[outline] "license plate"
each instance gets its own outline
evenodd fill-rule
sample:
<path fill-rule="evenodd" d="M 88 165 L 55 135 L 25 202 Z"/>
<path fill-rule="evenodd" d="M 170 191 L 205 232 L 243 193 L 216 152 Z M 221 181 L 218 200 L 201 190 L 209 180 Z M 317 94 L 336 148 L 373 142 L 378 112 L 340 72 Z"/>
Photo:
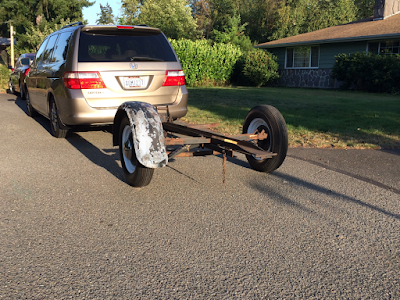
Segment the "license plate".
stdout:
<path fill-rule="evenodd" d="M 124 77 L 123 80 L 123 85 L 125 89 L 130 89 L 145 88 L 147 84 L 147 81 L 145 77 L 138 77 L 134 76 L 136 77 Z"/>

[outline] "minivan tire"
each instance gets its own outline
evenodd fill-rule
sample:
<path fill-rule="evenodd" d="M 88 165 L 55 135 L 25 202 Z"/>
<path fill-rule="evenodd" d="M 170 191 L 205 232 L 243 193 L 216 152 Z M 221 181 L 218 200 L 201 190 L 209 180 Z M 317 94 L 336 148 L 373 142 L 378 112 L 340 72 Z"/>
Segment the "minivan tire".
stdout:
<path fill-rule="evenodd" d="M 22 100 L 26 100 L 26 92 L 25 87 L 23 82 L 21 82 L 20 85 L 20 97 Z"/>
<path fill-rule="evenodd" d="M 60 118 L 59 117 L 57 107 L 55 102 L 53 98 L 50 101 L 50 110 L 49 115 L 51 131 L 52 135 L 57 138 L 65 138 L 67 134 L 68 130 L 61 122 Z"/>
<path fill-rule="evenodd" d="M 27 90 L 26 97 L 26 103 L 27 111 L 27 115 L 33 118 L 33 117 L 37 116 L 38 112 L 37 114 L 36 110 L 32 107 L 29 95 L 29 93 Z"/>

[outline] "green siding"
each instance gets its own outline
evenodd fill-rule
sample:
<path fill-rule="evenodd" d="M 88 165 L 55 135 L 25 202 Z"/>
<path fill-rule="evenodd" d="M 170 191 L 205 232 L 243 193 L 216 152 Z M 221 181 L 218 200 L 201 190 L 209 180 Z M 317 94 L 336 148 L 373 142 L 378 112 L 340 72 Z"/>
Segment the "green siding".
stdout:
<path fill-rule="evenodd" d="M 346 53 L 365 52 L 367 44 L 366 40 L 361 42 L 348 42 L 344 43 L 324 44 L 319 45 L 320 49 L 319 64 L 319 68 L 332 68 L 335 62 L 335 56 L 341 53 Z M 282 47 L 284 48 L 280 48 L 264 49 L 270 52 L 277 56 L 277 60 L 280 69 L 285 69 L 285 61 L 286 47 Z M 309 46 L 316 46 L 316 44 L 312 44 Z"/>
<path fill-rule="evenodd" d="M 324 44 L 320 45 L 320 49 L 319 68 L 332 68 L 335 62 L 335 56 L 341 53 L 346 53 L 346 54 L 358 52 L 366 52 L 367 42 L 365 41 L 361 42 L 338 43 L 332 44 Z"/>
<path fill-rule="evenodd" d="M 277 61 L 279 65 L 279 69 L 284 68 L 285 64 L 285 60 L 286 48 L 275 48 L 271 49 L 265 49 L 269 52 L 273 54 L 277 57 Z"/>

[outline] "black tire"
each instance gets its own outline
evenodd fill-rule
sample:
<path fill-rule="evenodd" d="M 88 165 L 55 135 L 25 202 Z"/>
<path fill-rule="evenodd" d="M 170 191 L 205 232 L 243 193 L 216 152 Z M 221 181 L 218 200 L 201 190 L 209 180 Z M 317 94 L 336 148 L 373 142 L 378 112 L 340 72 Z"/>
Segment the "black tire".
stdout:
<path fill-rule="evenodd" d="M 267 105 L 259 105 L 250 110 L 245 119 L 243 127 L 243 133 L 254 133 L 257 129 L 260 133 L 264 129 L 267 134 L 268 132 L 268 139 L 257 141 L 257 145 L 261 148 L 278 154 L 272 158 L 264 159 L 258 159 L 251 155 L 245 155 L 249 163 L 255 170 L 268 173 L 273 171 L 280 167 L 286 157 L 288 146 L 288 136 L 286 123 L 282 115 L 275 107 Z"/>
<path fill-rule="evenodd" d="M 57 138 L 65 138 L 68 132 L 68 128 L 65 127 L 60 120 L 58 113 L 57 107 L 55 102 L 54 99 L 51 99 L 49 104 L 50 106 L 50 110 L 49 115 L 51 131 L 52 135 Z"/>
<path fill-rule="evenodd" d="M 20 85 L 20 97 L 22 100 L 26 100 L 26 91 L 25 86 L 23 82 L 21 82 Z"/>
<path fill-rule="evenodd" d="M 27 112 L 28 116 L 32 117 L 32 118 L 36 116 L 37 116 L 37 114 L 36 110 L 32 107 L 28 91 L 27 90 L 26 96 L 26 100 Z"/>
<path fill-rule="evenodd" d="M 134 147 L 130 123 L 127 117 L 128 116 L 124 116 L 119 126 L 118 138 L 119 144 L 119 152 L 121 160 L 121 163 L 126 180 L 128 184 L 134 187 L 140 187 L 147 186 L 151 181 L 154 172 L 154 168 L 148 168 L 144 166 L 137 160 Z"/>

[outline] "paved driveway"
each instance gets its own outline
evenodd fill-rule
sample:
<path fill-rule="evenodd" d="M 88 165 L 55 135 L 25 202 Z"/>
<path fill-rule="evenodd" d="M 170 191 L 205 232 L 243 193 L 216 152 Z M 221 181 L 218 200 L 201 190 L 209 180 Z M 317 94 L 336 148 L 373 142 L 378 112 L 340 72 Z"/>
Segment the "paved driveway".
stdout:
<path fill-rule="evenodd" d="M 0 299 L 309 299 L 400 299 L 400 242 L 399 238 L 400 216 L 399 172 L 393 174 L 386 166 L 384 180 L 366 163 L 365 168 L 351 160 L 343 166 L 334 151 L 327 154 L 291 149 L 282 167 L 272 174 L 261 174 L 250 169 L 242 156 L 228 161 L 226 188 L 222 186 L 222 160 L 218 157 L 180 158 L 170 163 L 168 167 L 157 170 L 150 186 L 135 190 L 124 182 L 116 148 L 112 147 L 111 136 L 107 129 L 72 133 L 68 139 L 54 139 L 49 132 L 48 121 L 41 117 L 30 119 L 25 112 L 25 102 L 11 95 L 1 94 L 0 100 Z M 370 152 L 366 158 L 383 155 L 399 166 L 399 153 Z M 348 167 L 353 162 L 360 167 Z"/>

